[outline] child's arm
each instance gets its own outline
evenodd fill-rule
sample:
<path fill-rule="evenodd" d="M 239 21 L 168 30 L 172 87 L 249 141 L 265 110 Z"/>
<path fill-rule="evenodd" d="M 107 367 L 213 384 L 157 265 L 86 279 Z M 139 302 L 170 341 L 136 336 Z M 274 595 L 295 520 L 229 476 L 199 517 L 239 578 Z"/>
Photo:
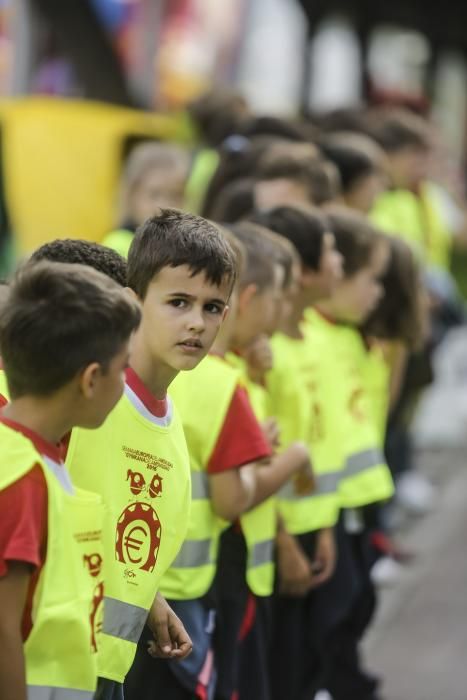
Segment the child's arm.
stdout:
<path fill-rule="evenodd" d="M 313 586 L 313 571 L 312 562 L 310 561 L 295 537 L 287 532 L 281 519 L 279 519 L 278 529 L 276 539 L 278 572 L 279 580 L 280 592 L 285 595 L 301 597 L 306 595 L 310 591 Z"/>
<path fill-rule="evenodd" d="M 160 593 L 157 593 L 148 616 L 148 624 L 154 636 L 154 640 L 150 642 L 148 650 L 149 654 L 155 658 L 175 659 L 180 660 L 185 658 L 191 653 L 193 644 L 182 622 L 174 612 L 167 602 Z"/>
<path fill-rule="evenodd" d="M 244 469 L 255 469 L 255 492 L 249 508 L 255 507 L 274 494 L 284 485 L 293 474 L 310 464 L 309 452 L 305 444 L 300 442 L 294 442 L 285 451 L 279 454 L 275 454 L 267 465 L 250 465 Z"/>
<path fill-rule="evenodd" d="M 313 562 L 313 567 L 315 574 L 313 582 L 314 587 L 319 586 L 329 580 L 334 572 L 337 557 L 334 528 L 323 528 L 318 535 L 315 556 Z"/>
<path fill-rule="evenodd" d="M 255 478 L 254 474 L 245 467 L 238 469 L 234 469 L 216 474 L 209 475 L 209 486 L 211 505 L 216 515 L 224 520 L 233 521 L 252 506 L 256 487 Z"/>
<path fill-rule="evenodd" d="M 0 697 L 4 700 L 27 700 L 25 669 L 21 623 L 27 595 L 31 572 L 30 568 L 27 564 L 19 562 L 10 562 L 7 573 L 0 578 Z"/>

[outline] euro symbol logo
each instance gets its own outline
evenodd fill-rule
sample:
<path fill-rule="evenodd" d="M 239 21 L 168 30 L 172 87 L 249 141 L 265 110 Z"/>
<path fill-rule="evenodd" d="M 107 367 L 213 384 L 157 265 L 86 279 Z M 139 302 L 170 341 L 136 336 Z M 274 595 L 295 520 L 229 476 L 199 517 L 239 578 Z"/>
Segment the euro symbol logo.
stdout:
<path fill-rule="evenodd" d="M 133 503 L 123 511 L 118 521 L 116 531 L 115 552 L 117 560 L 124 564 L 137 566 L 141 570 L 152 571 L 156 563 L 160 545 L 162 528 L 157 513 L 150 505 L 142 503 Z"/>
<path fill-rule="evenodd" d="M 145 539 L 146 539 L 146 532 L 142 527 L 135 525 L 124 538 L 124 545 L 127 555 L 128 560 L 132 563 L 137 564 L 142 561 L 142 557 L 137 555 L 139 555 Z"/>

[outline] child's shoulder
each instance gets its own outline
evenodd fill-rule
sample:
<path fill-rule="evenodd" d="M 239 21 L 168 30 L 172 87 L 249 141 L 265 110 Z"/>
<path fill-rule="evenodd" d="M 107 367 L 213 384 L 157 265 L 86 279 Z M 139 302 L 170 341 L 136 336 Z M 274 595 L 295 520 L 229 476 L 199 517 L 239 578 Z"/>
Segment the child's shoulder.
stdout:
<path fill-rule="evenodd" d="M 0 460 L 4 466 L 0 473 L 0 488 L 5 488 L 22 477 L 32 470 L 35 466 L 41 463 L 41 457 L 31 441 L 29 440 L 19 432 L 0 422 Z"/>

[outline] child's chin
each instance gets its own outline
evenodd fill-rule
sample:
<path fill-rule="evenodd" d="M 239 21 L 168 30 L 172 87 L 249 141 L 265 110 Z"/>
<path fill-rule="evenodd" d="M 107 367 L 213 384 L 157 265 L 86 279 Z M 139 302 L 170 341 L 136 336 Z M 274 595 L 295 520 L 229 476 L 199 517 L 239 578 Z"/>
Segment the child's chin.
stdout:
<path fill-rule="evenodd" d="M 187 357 L 178 360 L 176 369 L 180 371 L 185 371 L 190 370 L 195 368 L 204 357 L 204 355 L 198 355 L 191 357 Z"/>

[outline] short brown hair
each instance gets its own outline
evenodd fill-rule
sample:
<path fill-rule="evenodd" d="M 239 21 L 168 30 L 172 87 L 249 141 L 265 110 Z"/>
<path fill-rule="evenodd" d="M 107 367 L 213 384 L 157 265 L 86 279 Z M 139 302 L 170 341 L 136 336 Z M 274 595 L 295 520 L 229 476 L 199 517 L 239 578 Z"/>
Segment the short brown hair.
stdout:
<path fill-rule="evenodd" d="M 98 362 L 106 372 L 110 362 L 139 324 L 141 316 L 139 304 L 114 282 L 103 274 L 84 265 L 44 262 L 27 262 L 17 273 L 10 286 L 7 299 L 0 310 L 0 343 L 2 359 L 12 399 L 27 395 L 45 396 L 52 394 L 70 381 L 91 362 Z"/>
<path fill-rule="evenodd" d="M 370 175 L 383 172 L 386 158 L 384 150 L 373 139 L 366 135 L 349 132 L 335 132 L 321 142 L 320 146 L 326 157 L 337 167 L 340 176 L 342 191 L 346 193 L 351 191 L 362 179 Z"/>
<path fill-rule="evenodd" d="M 260 293 L 273 286 L 275 277 L 275 264 L 278 264 L 277 255 L 277 251 L 269 235 L 269 231 L 263 227 L 247 221 L 243 221 L 226 227 L 242 243 L 246 253 L 246 259 L 240 283 L 241 287 L 243 288 L 250 284 L 255 284 Z"/>
<path fill-rule="evenodd" d="M 332 230 L 323 212 L 311 206 L 283 205 L 267 211 L 256 212 L 251 220 L 275 232 L 286 239 L 294 246 L 300 257 L 303 266 L 316 271 L 320 268 L 325 232 Z"/>
<path fill-rule="evenodd" d="M 58 262 L 87 265 L 103 273 L 122 286 L 126 286 L 127 265 L 126 260 L 115 251 L 98 243 L 76 239 L 58 239 L 41 246 L 32 253 L 30 260 L 37 262 L 41 260 L 46 260 L 52 262 Z"/>
<path fill-rule="evenodd" d="M 395 237 L 388 237 L 390 249 L 390 257 L 387 269 L 381 281 L 384 288 L 384 294 L 378 306 L 366 321 L 362 329 L 365 335 L 390 340 L 398 340 L 404 342 L 410 350 L 414 351 L 420 349 L 423 339 L 425 325 L 422 282 L 420 269 L 413 252 L 405 242 Z"/>
<path fill-rule="evenodd" d="M 372 255 L 375 249 L 386 237 L 377 231 L 365 216 L 342 206 L 334 206 L 326 208 L 326 215 L 335 238 L 336 249 L 340 252 L 343 258 L 343 269 L 345 277 L 350 277 L 369 264 Z"/>
<path fill-rule="evenodd" d="M 334 164 L 319 157 L 315 146 L 309 143 L 299 144 L 288 144 L 287 150 L 275 144 L 265 153 L 258 166 L 256 175 L 258 181 L 281 179 L 293 180 L 302 184 L 306 189 L 310 202 L 319 205 L 331 200 L 339 194 L 340 180 L 338 171 Z"/>
<path fill-rule="evenodd" d="M 193 276 L 203 273 L 210 283 L 219 286 L 226 281 L 233 287 L 236 277 L 236 265 L 235 256 L 228 242 L 216 225 L 201 217 L 172 209 L 160 209 L 159 214 L 149 219 L 138 228 L 129 250 L 127 268 L 128 285 L 143 299 L 153 278 L 165 267 L 188 266 Z"/>
<path fill-rule="evenodd" d="M 421 117 L 409 111 L 401 109 L 379 109 L 370 113 L 368 120 L 370 134 L 380 145 L 387 153 L 392 153 L 405 148 L 415 148 L 423 150 L 429 150 L 431 143 L 430 130 L 427 122 Z"/>

